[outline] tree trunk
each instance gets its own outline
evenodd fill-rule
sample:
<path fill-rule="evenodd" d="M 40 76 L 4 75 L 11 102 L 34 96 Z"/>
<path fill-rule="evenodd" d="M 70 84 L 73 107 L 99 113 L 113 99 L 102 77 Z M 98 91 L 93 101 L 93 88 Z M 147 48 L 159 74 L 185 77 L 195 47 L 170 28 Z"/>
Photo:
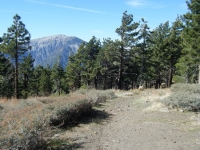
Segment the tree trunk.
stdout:
<path fill-rule="evenodd" d="M 158 89 L 158 79 L 156 79 L 156 82 L 155 89 Z"/>
<path fill-rule="evenodd" d="M 198 80 L 198 84 L 200 84 L 200 64 L 199 66 L 199 71 Z"/>
<path fill-rule="evenodd" d="M 160 90 L 161 81 L 161 77 L 159 72 L 159 75 L 158 86 Z"/>
<path fill-rule="evenodd" d="M 90 80 L 87 80 L 87 88 L 90 89 Z"/>
<path fill-rule="evenodd" d="M 14 88 L 14 98 L 16 99 L 20 98 L 18 96 L 18 52 L 17 47 L 18 47 L 17 43 L 17 39 L 16 38 L 16 42 L 15 55 L 15 78 L 14 85 L 15 83 Z"/>
<path fill-rule="evenodd" d="M 171 87 L 172 81 L 172 68 L 170 68 L 169 73 L 168 86 L 169 87 Z"/>
<path fill-rule="evenodd" d="M 121 57 L 120 59 L 120 63 L 118 77 L 118 89 L 120 89 L 121 91 L 122 87 L 122 67 L 123 61 Z"/>
<path fill-rule="evenodd" d="M 111 75 L 110 83 L 110 87 L 112 90 L 113 86 L 113 77 Z"/>
<path fill-rule="evenodd" d="M 24 84 L 23 82 L 24 87 L 23 87 L 25 91 L 24 99 L 25 98 L 29 97 L 28 96 L 28 76 L 25 72 L 24 74 Z"/>
<path fill-rule="evenodd" d="M 133 90 L 134 83 L 134 79 L 132 79 L 131 82 L 131 89 Z"/>
<path fill-rule="evenodd" d="M 58 79 L 58 85 L 57 85 L 59 96 L 61 93 L 61 79 Z"/>
<path fill-rule="evenodd" d="M 94 80 L 95 89 L 97 90 L 97 77 L 95 77 Z"/>
<path fill-rule="evenodd" d="M 103 90 L 106 90 L 106 75 L 104 75 L 103 88 Z M 112 88 L 112 87 L 111 86 L 111 88 Z"/>
<path fill-rule="evenodd" d="M 78 89 L 82 88 L 81 87 L 81 73 L 78 73 Z"/>
<path fill-rule="evenodd" d="M 170 62 L 169 76 L 167 87 L 171 87 L 173 74 L 172 73 L 172 63 Z"/>

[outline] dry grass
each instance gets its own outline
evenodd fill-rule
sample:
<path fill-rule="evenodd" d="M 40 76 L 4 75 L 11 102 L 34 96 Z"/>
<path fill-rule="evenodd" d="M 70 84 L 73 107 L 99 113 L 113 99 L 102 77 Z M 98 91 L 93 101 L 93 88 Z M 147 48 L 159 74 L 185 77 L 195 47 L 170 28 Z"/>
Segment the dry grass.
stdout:
<path fill-rule="evenodd" d="M 158 102 L 154 102 L 151 104 L 152 105 L 148 107 L 143 110 L 144 111 L 164 111 L 164 109 L 167 113 L 168 112 L 168 108 L 167 110 L 166 105 L 162 104 L 164 103 Z"/>
<path fill-rule="evenodd" d="M 43 149 L 48 146 L 48 141 L 54 133 L 56 128 L 63 126 L 76 121 L 81 115 L 86 114 L 90 112 L 93 106 L 98 105 L 98 103 L 104 102 L 108 98 L 112 98 L 114 95 L 112 91 L 80 90 L 65 96 L 55 97 L 54 96 L 48 97 L 44 97 L 32 98 L 24 100 L 17 100 L 13 99 L 9 100 L 3 99 L 0 100 L 0 149 Z"/>
<path fill-rule="evenodd" d="M 17 99 L 11 98 L 13 99 L 0 98 L 0 105 L 9 105 L 11 107 L 16 105 L 19 101 Z"/>
<path fill-rule="evenodd" d="M 134 96 L 138 96 L 141 98 L 138 100 L 143 101 L 154 101 L 160 99 L 162 99 L 166 97 L 170 96 L 171 92 L 170 89 L 144 89 L 143 91 L 136 89 L 135 90 L 131 90 L 131 91 L 133 95 Z"/>
<path fill-rule="evenodd" d="M 161 99 L 161 102 L 165 104 L 170 108 L 174 108 L 178 110 L 183 109 L 181 110 L 188 111 L 200 111 L 200 85 L 198 84 L 182 84 L 178 83 L 180 84 L 175 84 L 170 88 L 171 92 L 172 92 L 170 96 L 165 98 Z"/>
<path fill-rule="evenodd" d="M 132 90 L 133 96 L 133 97 L 137 97 L 136 99 L 138 100 L 135 100 L 139 103 L 148 103 L 149 106 L 142 111 L 168 111 L 168 108 L 167 110 L 166 105 L 159 101 L 166 98 L 170 96 L 171 94 L 171 93 L 170 89 L 165 88 L 167 89 L 165 89 L 144 89 L 143 91 L 136 89 L 137 90 Z"/>

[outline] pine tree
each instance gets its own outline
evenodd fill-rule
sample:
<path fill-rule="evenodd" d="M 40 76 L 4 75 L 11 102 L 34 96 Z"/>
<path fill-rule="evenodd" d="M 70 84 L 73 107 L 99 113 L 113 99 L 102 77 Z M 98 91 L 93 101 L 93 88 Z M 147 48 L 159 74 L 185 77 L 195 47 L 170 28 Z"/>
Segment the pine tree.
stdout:
<path fill-rule="evenodd" d="M 51 74 L 51 70 L 50 66 L 45 67 L 47 68 L 42 68 L 41 73 L 41 75 L 39 79 L 39 88 L 40 94 L 44 96 L 48 96 L 50 95 L 52 91 L 52 87 Z"/>
<path fill-rule="evenodd" d="M 31 91 L 32 89 L 31 94 L 32 94 L 36 96 L 49 96 L 52 92 L 52 84 L 53 84 L 51 80 L 51 70 L 50 66 L 48 66 L 45 68 L 42 66 L 37 66 L 34 70 L 31 83 Z"/>
<path fill-rule="evenodd" d="M 1 45 L 3 52 L 7 54 L 13 59 L 15 68 L 14 79 L 14 96 L 15 98 L 19 98 L 18 80 L 19 76 L 19 65 L 21 62 L 22 57 L 26 51 L 30 49 L 29 42 L 30 44 L 30 35 L 28 31 L 25 27 L 25 24 L 21 23 L 23 22 L 19 20 L 22 18 L 20 16 L 16 14 L 13 18 L 14 19 L 13 24 L 10 28 L 9 26 L 7 33 L 3 35 L 2 39 L 3 41 Z"/>
<path fill-rule="evenodd" d="M 103 40 L 102 45 L 97 57 L 96 64 L 97 64 L 96 67 L 99 71 L 99 83 L 101 83 L 103 84 L 100 84 L 102 90 L 103 88 L 104 90 L 109 88 L 113 88 L 114 82 L 114 77 L 116 77 L 117 68 L 113 63 L 115 59 L 114 57 L 115 55 L 114 51 L 113 51 L 115 46 L 113 41 L 109 38 Z"/>
<path fill-rule="evenodd" d="M 136 43 L 138 39 L 137 37 L 139 33 L 137 30 L 139 26 L 139 23 L 135 22 L 133 22 L 133 16 L 132 14 L 128 15 L 126 10 L 124 13 L 123 13 L 121 26 L 118 28 L 117 28 L 115 32 L 120 36 L 120 40 L 117 40 L 115 41 L 116 45 L 116 52 L 114 53 L 118 54 L 119 69 L 118 72 L 118 89 L 122 89 L 122 82 L 124 77 L 123 76 L 123 72 L 125 72 L 125 64 L 127 63 L 126 60 L 130 55 L 129 56 L 129 51 L 131 47 L 133 47 Z"/>
<path fill-rule="evenodd" d="M 167 86 L 170 87 L 172 83 L 173 76 L 175 72 L 176 68 L 175 65 L 177 64 L 178 60 L 180 57 L 182 49 L 182 41 L 181 37 L 182 27 L 180 21 L 181 21 L 179 17 L 178 17 L 174 23 L 173 22 L 171 29 L 170 27 L 170 31 L 169 35 L 166 40 L 165 58 L 167 60 L 167 64 L 166 64 L 168 71 L 167 78 L 166 76 L 167 82 Z"/>
<path fill-rule="evenodd" d="M 82 53 L 81 64 L 81 65 L 83 69 L 82 73 L 82 79 L 85 85 L 86 83 L 87 87 L 92 86 L 92 82 L 97 90 L 97 86 L 98 74 L 99 73 L 97 68 L 96 67 L 96 62 L 98 54 L 100 50 L 101 46 L 100 40 L 97 40 L 96 37 L 93 36 L 91 40 L 85 45 L 84 49 L 84 53 Z"/>
<path fill-rule="evenodd" d="M 150 75 L 148 71 L 148 69 L 150 64 L 149 60 L 150 58 L 149 44 L 150 32 L 151 34 L 150 28 L 148 26 L 147 21 L 145 21 L 142 17 L 142 22 L 140 26 L 139 38 L 140 42 L 137 44 L 136 48 L 133 48 L 133 57 L 136 57 L 138 66 L 139 64 L 139 75 L 137 81 L 139 85 L 142 85 L 149 80 Z"/>
<path fill-rule="evenodd" d="M 12 85 L 13 79 L 13 75 L 12 75 L 14 68 L 12 64 L 9 59 L 5 58 L 3 54 L 2 55 L 0 51 L 0 97 L 2 97 L 11 98 L 13 95 L 13 83 Z"/>
<path fill-rule="evenodd" d="M 62 90 L 62 82 L 61 82 L 63 77 L 64 77 L 65 72 L 64 71 L 64 70 L 61 65 L 59 58 L 58 60 L 53 66 L 51 74 L 51 80 L 53 83 L 53 93 L 59 93 L 59 95 L 61 94 Z"/>
<path fill-rule="evenodd" d="M 182 36 L 183 40 L 183 47 L 184 47 L 183 51 L 186 62 L 187 63 L 189 63 L 185 66 L 189 69 L 184 69 L 187 70 L 192 70 L 187 67 L 190 67 L 194 65 L 200 64 L 200 35 L 199 37 L 200 31 L 200 0 L 191 0 L 186 2 L 189 10 L 189 12 L 184 15 L 185 23 L 185 27 L 183 30 Z M 199 76 L 198 81 L 200 85 L 200 68 L 199 70 Z"/>
<path fill-rule="evenodd" d="M 21 88 L 21 93 L 23 96 L 23 98 L 27 98 L 28 96 L 29 93 L 30 95 L 31 89 L 33 87 L 31 87 L 33 75 L 34 68 L 33 66 L 33 62 L 35 61 L 30 54 L 29 55 L 23 58 L 24 62 L 20 64 L 19 68 L 20 68 L 19 72 L 21 77 L 22 85 L 21 84 L 22 90 Z"/>
<path fill-rule="evenodd" d="M 41 66 L 38 66 L 34 68 L 32 80 L 31 85 L 31 90 L 32 88 L 31 94 L 36 95 L 34 96 L 39 96 L 40 94 L 40 81 L 42 73 L 42 70 L 45 69 Z"/>
<path fill-rule="evenodd" d="M 169 22 L 165 22 L 167 23 L 161 24 L 151 33 L 150 40 L 151 43 L 149 47 L 150 49 L 151 55 L 150 64 L 151 62 L 151 67 L 149 68 L 152 73 L 153 78 L 156 80 L 156 88 L 160 88 L 161 83 L 163 78 L 166 76 L 166 72 L 168 71 L 166 65 L 167 67 L 167 61 L 166 57 L 167 39 L 169 35 L 170 31 Z"/>
<path fill-rule="evenodd" d="M 82 84 L 82 79 L 83 63 L 82 65 L 83 60 L 81 59 L 83 59 L 82 54 L 84 54 L 85 48 L 86 43 L 82 43 L 79 47 L 79 48 L 76 54 L 72 54 L 69 56 L 69 60 L 68 64 L 66 68 L 66 77 L 67 83 L 69 87 L 71 90 L 75 90 L 81 88 Z"/>

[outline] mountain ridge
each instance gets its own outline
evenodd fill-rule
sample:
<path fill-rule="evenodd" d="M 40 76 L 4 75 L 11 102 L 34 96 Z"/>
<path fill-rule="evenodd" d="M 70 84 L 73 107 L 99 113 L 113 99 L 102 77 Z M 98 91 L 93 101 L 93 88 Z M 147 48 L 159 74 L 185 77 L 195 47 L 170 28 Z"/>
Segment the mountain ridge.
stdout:
<path fill-rule="evenodd" d="M 43 37 L 31 40 L 30 45 L 33 48 L 26 53 L 27 54 L 31 54 L 33 58 L 34 59 L 35 59 L 34 63 L 34 67 L 40 65 L 44 67 L 46 67 L 48 64 L 51 68 L 53 66 L 55 62 L 59 60 L 59 63 L 60 61 L 62 67 L 65 68 L 67 64 L 70 53 L 76 53 L 81 43 L 86 42 L 81 39 L 77 37 L 73 36 L 68 36 L 62 34 L 56 35 L 51 36 Z"/>

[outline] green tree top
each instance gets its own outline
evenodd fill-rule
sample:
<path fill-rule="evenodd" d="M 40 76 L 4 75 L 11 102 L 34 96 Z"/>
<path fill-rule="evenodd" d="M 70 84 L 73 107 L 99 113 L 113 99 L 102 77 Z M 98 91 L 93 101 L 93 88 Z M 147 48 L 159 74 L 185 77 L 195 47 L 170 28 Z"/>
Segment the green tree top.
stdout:
<path fill-rule="evenodd" d="M 11 55 L 12 58 L 14 58 L 19 55 L 19 56 L 23 54 L 28 50 L 32 48 L 29 45 L 31 36 L 27 29 L 25 28 L 25 24 L 21 23 L 23 22 L 19 20 L 22 18 L 20 16 L 16 14 L 13 18 L 14 19 L 13 24 L 12 26 L 8 28 L 7 33 L 4 33 L 3 38 L 2 36 L 3 44 L 3 48 L 2 50 L 6 53 L 10 55 Z"/>
<path fill-rule="evenodd" d="M 14 60 L 15 69 L 14 78 L 15 76 L 15 81 L 14 83 L 15 87 L 14 96 L 15 98 L 19 98 L 18 83 L 18 70 L 20 62 L 24 61 L 23 60 L 23 56 L 25 53 L 27 51 L 32 48 L 29 45 L 31 36 L 30 35 L 28 31 L 25 27 L 25 24 L 21 23 L 23 22 L 19 20 L 22 18 L 20 16 L 16 14 L 13 18 L 14 19 L 13 24 L 12 26 L 8 28 L 7 33 L 4 34 L 2 38 L 3 41 L 0 48 L 0 51 L 9 55 L 10 58 Z"/>
<path fill-rule="evenodd" d="M 121 37 L 121 42 L 127 46 L 130 46 L 130 44 L 134 44 L 134 41 L 138 40 L 134 38 L 140 33 L 137 30 L 139 26 L 139 23 L 137 22 L 133 22 L 133 15 L 131 14 L 127 14 L 127 11 L 126 11 L 123 13 L 121 26 L 118 28 L 117 28 L 115 32 Z"/>
<path fill-rule="evenodd" d="M 200 62 L 200 35 L 199 37 L 200 31 L 200 0 L 189 0 L 191 1 L 187 1 L 187 5 L 189 10 L 189 12 L 184 15 L 185 23 L 185 28 L 184 28 L 182 36 L 183 38 L 184 51 L 188 56 L 188 54 L 191 55 L 193 62 L 198 63 Z"/>

